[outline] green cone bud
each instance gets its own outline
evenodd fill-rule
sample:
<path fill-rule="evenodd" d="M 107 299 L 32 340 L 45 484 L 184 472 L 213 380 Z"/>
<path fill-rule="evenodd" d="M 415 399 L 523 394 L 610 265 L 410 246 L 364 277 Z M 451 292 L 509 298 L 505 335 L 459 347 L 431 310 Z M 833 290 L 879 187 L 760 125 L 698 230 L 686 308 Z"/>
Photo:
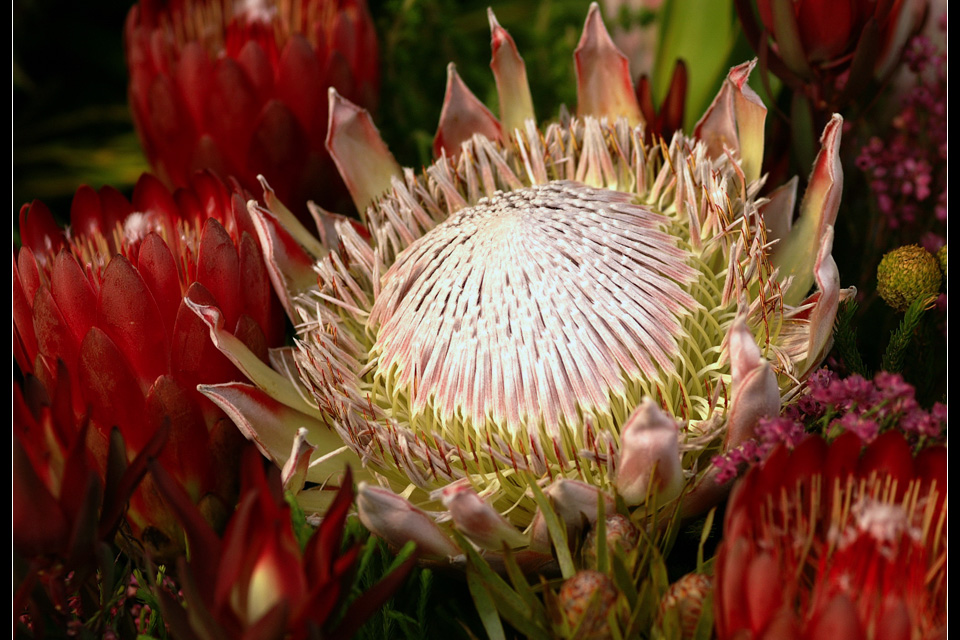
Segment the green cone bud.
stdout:
<path fill-rule="evenodd" d="M 948 276 L 947 275 L 947 245 L 945 245 L 939 249 L 936 255 L 939 262 L 940 268 L 944 277 Z"/>
<path fill-rule="evenodd" d="M 877 269 L 878 292 L 887 304 L 899 311 L 905 311 L 915 300 L 931 297 L 939 292 L 942 276 L 939 262 L 929 251 L 918 245 L 907 245 L 894 250 L 886 254 L 881 261 Z"/>

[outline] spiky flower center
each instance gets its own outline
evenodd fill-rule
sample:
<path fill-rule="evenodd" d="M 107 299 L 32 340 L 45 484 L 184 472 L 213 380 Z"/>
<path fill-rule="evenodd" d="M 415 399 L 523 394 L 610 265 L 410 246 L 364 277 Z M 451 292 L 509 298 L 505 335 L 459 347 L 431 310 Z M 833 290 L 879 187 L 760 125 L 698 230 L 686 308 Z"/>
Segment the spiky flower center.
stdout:
<path fill-rule="evenodd" d="M 629 380 L 675 375 L 681 319 L 698 305 L 682 287 L 696 277 L 674 237 L 664 232 L 667 217 L 634 203 L 630 194 L 588 187 L 567 180 L 495 194 L 459 211 L 404 250 L 386 275 L 367 324 L 379 328 L 372 355 L 376 361 L 376 375 L 385 385 L 402 389 L 414 415 L 431 409 L 444 420 L 462 419 L 478 431 L 490 420 L 514 435 L 535 424 L 553 435 L 582 422 L 583 412 L 608 411 L 611 395 L 624 396 Z"/>

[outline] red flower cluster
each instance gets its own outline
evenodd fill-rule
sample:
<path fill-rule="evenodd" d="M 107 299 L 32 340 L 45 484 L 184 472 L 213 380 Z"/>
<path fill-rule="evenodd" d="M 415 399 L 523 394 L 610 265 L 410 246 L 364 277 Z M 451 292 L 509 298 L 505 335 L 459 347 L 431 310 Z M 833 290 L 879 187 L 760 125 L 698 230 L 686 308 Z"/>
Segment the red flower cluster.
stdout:
<path fill-rule="evenodd" d="M 167 592 L 159 591 L 164 618 L 179 638 L 221 637 L 226 638 L 349 638 L 370 615 L 381 606 L 404 581 L 416 562 L 414 554 L 373 588 L 355 600 L 342 616 L 338 615 L 350 591 L 362 543 L 354 543 L 343 550 L 345 520 L 354 500 L 352 477 L 348 468 L 335 498 L 302 551 L 295 536 L 290 509 L 282 494 L 279 469 L 271 465 L 269 472 L 264 472 L 264 459 L 252 445 L 244 456 L 242 470 L 243 484 L 239 504 L 220 539 L 183 492 L 161 468 L 152 469 L 161 490 L 177 512 L 190 542 L 191 559 L 178 559 L 178 574 L 188 612 Z"/>
<path fill-rule="evenodd" d="M 326 148 L 329 86 L 365 107 L 373 108 L 378 93 L 379 75 L 376 33 L 364 0 L 290 0 L 273 3 L 217 0 L 145 0 L 131 9 L 126 24 L 126 55 L 130 76 L 129 96 L 133 117 L 146 155 L 159 176 L 171 186 L 186 186 L 195 170 L 212 169 L 223 177 L 233 176 L 250 192 L 259 194 L 258 173 L 265 176 L 281 200 L 307 219 L 306 202 L 311 199 L 328 209 L 350 201 Z"/>
<path fill-rule="evenodd" d="M 946 446 L 927 447 L 914 456 L 901 432 L 886 432 L 865 447 L 854 433 L 845 433 L 829 445 L 820 436 L 809 436 L 791 453 L 782 445 L 762 464 L 753 468 L 735 488 L 728 505 L 723 541 L 717 557 L 714 603 L 717 634 L 720 640 L 748 635 L 755 638 L 930 638 L 943 631 L 946 620 Z"/>
<path fill-rule="evenodd" d="M 97 192 L 81 186 L 73 201 L 69 231 L 61 231 L 42 202 L 25 205 L 20 212 L 21 248 L 13 264 L 14 355 L 22 373 L 37 378 L 52 398 L 62 384 L 70 397 L 58 406 L 62 423 L 76 429 L 89 417 L 91 424 L 86 443 L 102 477 L 106 477 L 108 443 L 114 426 L 123 434 L 129 459 L 143 449 L 164 423 L 171 431 L 159 461 L 183 484 L 193 499 L 209 506 L 211 518 L 231 507 L 237 481 L 235 459 L 242 438 L 230 419 L 196 391 L 197 384 L 225 382 L 241 378 L 237 369 L 211 342 L 208 328 L 190 307 L 194 304 L 217 306 L 227 329 L 266 361 L 268 347 L 280 345 L 284 329 L 282 311 L 270 283 L 243 196 L 208 174 L 197 174 L 190 188 L 171 193 L 155 178 L 146 174 L 138 183 L 131 202 L 110 187 Z M 182 535 L 148 478 L 133 497 L 127 516 L 134 535 L 153 553 L 164 557 L 181 549 Z M 48 475 L 49 458 L 39 458 L 39 475 Z"/>

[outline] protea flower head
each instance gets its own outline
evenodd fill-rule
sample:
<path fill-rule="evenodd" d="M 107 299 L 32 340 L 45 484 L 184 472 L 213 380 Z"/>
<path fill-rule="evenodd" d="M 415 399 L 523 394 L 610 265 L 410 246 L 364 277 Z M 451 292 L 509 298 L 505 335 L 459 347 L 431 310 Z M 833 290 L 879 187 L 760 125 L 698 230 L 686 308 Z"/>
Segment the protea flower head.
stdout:
<path fill-rule="evenodd" d="M 308 215 L 304 203 L 311 199 L 328 208 L 337 205 L 347 195 L 324 146 L 327 120 L 326 88 L 331 86 L 369 109 L 375 105 L 379 82 L 376 34 L 364 0 L 145 0 L 132 8 L 126 22 L 125 46 L 130 78 L 129 96 L 133 118 L 146 155 L 158 176 L 169 186 L 187 186 L 194 171 L 211 168 L 223 177 L 234 176 L 251 192 L 258 193 L 257 174 L 265 174 L 285 202 L 298 205 L 297 214 Z"/>
<path fill-rule="evenodd" d="M 26 608 L 39 635 L 43 636 L 42 621 L 59 621 L 70 610 L 69 599 L 79 592 L 87 597 L 101 588 L 93 579 L 104 557 L 111 558 L 109 546 L 123 517 L 124 507 L 147 470 L 147 459 L 158 454 L 169 430 L 161 427 L 133 461 L 128 464 L 122 435 L 115 430 L 111 435 L 108 457 L 111 464 L 105 482 L 86 446 L 88 422 L 84 421 L 78 430 L 72 407 L 69 375 L 62 371 L 56 386 L 50 393 L 33 376 L 27 376 L 23 385 L 15 384 L 13 390 L 12 499 L 12 541 L 14 553 L 14 613 L 19 614 Z M 47 598 L 35 598 L 38 584 Z"/>
<path fill-rule="evenodd" d="M 401 586 L 416 562 L 413 555 L 341 612 L 350 593 L 363 543 L 344 544 L 344 525 L 355 496 L 349 470 L 317 529 L 311 533 L 302 550 L 295 533 L 290 506 L 283 498 L 280 472 L 275 467 L 265 474 L 263 459 L 252 445 L 243 458 L 243 483 L 239 503 L 222 537 L 218 537 L 185 493 L 159 465 L 152 467 L 161 491 L 173 505 L 190 541 L 191 557 L 178 559 L 178 575 L 183 588 L 184 604 L 178 602 L 164 590 L 158 590 L 164 614 L 177 637 L 290 638 L 347 638 Z"/>
<path fill-rule="evenodd" d="M 914 455 L 902 433 L 890 430 L 865 446 L 856 434 L 847 432 L 828 445 L 819 435 L 811 435 L 791 452 L 781 445 L 765 462 L 751 469 L 735 488 L 727 508 L 723 540 L 716 561 L 714 605 L 717 638 L 753 637 L 800 638 L 931 638 L 945 635 L 947 560 L 947 451 L 945 446 L 926 447 Z"/>
<path fill-rule="evenodd" d="M 161 426 L 167 423 L 171 434 L 159 459 L 195 499 L 203 503 L 212 518 L 232 503 L 237 481 L 234 458 L 242 438 L 225 414 L 195 390 L 200 382 L 226 382 L 243 377 L 210 341 L 206 327 L 192 308 L 199 305 L 212 310 L 227 334 L 267 361 L 269 348 L 283 341 L 283 315 L 270 283 L 242 196 L 208 174 L 197 174 L 190 188 L 171 193 L 152 175 L 140 178 L 131 201 L 107 186 L 98 192 L 82 186 L 73 199 L 70 228 L 61 231 L 41 201 L 24 206 L 20 213 L 21 248 L 13 261 L 14 354 L 21 371 L 38 379 L 51 398 L 60 384 L 69 382 L 66 401 L 59 404 L 63 424 L 72 424 L 75 431 L 89 417 L 87 445 L 104 477 L 111 429 L 118 428 L 126 443 L 128 459 L 142 450 Z M 180 530 L 147 478 L 132 498 L 127 516 L 133 533 L 152 552 L 164 556 L 182 545 Z"/>
<path fill-rule="evenodd" d="M 361 483 L 358 504 L 365 525 L 394 543 L 414 536 L 428 556 L 456 555 L 456 549 L 423 506 L 487 550 L 542 544 L 544 531 L 527 480 L 539 481 L 569 524 L 596 518 L 598 500 L 620 495 L 633 506 L 656 494 L 661 505 L 677 498 L 692 479 L 702 480 L 712 452 L 740 443 L 760 416 L 777 414 L 781 400 L 825 355 L 841 290 L 830 248 L 842 181 L 838 156 L 841 118 L 831 120 L 796 224 L 791 228 L 797 181 L 760 199 L 764 106 L 746 83 L 752 62 L 733 68 L 719 95 L 692 135 L 648 145 L 627 62 L 612 44 L 594 4 L 575 55 L 579 90 L 578 115 L 537 129 L 522 59 L 509 35 L 489 14 L 501 115 L 498 120 L 470 93 L 452 66 L 435 146 L 439 159 L 421 174 L 399 168 L 365 112 L 331 91 L 329 147 L 366 222 L 366 233 L 332 216 L 322 217 L 329 251 L 306 249 L 280 223 L 290 217 L 267 192 L 268 211 L 253 206 L 275 279 L 298 326 L 301 394 L 312 398 L 325 423 L 380 481 L 381 487 Z M 203 391 L 258 434 L 265 452 L 282 465 L 303 412 L 277 406 L 277 397 L 247 384 L 203 387 Z M 709 503 L 715 486 L 704 480 L 684 504 L 691 512 Z M 255 398 L 267 399 L 275 417 L 267 417 Z"/>

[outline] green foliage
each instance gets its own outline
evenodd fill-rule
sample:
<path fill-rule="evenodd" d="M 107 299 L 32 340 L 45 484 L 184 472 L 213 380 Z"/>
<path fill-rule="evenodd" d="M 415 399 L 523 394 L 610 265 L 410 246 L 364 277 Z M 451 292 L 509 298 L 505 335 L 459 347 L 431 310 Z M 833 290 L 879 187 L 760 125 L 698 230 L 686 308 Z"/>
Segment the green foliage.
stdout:
<path fill-rule="evenodd" d="M 291 510 L 291 518 L 293 531 L 301 551 L 304 551 L 308 542 L 316 529 L 307 522 L 305 514 L 297 502 L 296 497 L 292 492 L 287 492 L 284 497 Z"/>
<path fill-rule="evenodd" d="M 859 309 L 858 304 L 854 299 L 850 298 L 839 305 L 838 312 L 835 319 L 834 338 L 834 347 L 841 358 L 851 372 L 867 378 L 870 374 L 863 362 L 857 343 L 857 327 L 855 320 Z"/>
<path fill-rule="evenodd" d="M 933 300 L 929 298 L 915 300 L 907 309 L 897 328 L 892 330 L 880 364 L 882 370 L 892 373 L 902 373 L 910 358 L 918 356 L 924 349 L 923 341 L 917 339 L 922 327 L 922 321 L 927 310 L 931 308 Z M 858 304 L 852 298 L 840 304 L 835 321 L 834 336 L 834 348 L 852 374 L 860 375 L 865 378 L 870 378 L 873 374 L 864 363 L 858 347 Z"/>
<path fill-rule="evenodd" d="M 926 310 L 930 308 L 933 300 L 918 298 L 912 302 L 906 311 L 897 329 L 891 332 L 890 340 L 884 353 L 881 366 L 883 370 L 893 373 L 900 373 L 904 368 L 905 361 L 909 353 L 909 349 L 914 340 L 915 335 Z"/>
<path fill-rule="evenodd" d="M 136 592 L 136 597 L 144 606 L 139 608 L 137 625 L 138 633 L 137 639 L 146 638 L 154 638 L 165 640 L 169 637 L 160 613 L 161 607 L 159 599 L 155 593 L 155 589 L 164 589 L 167 581 L 165 566 L 161 565 L 152 579 L 148 578 L 140 569 L 134 570 L 133 574 L 139 586 Z"/>
<path fill-rule="evenodd" d="M 381 73 L 381 101 L 374 117 L 381 134 L 402 166 L 427 166 L 432 160 L 432 144 L 438 123 L 446 86 L 448 63 L 452 62 L 468 87 L 497 116 L 499 107 L 494 77 L 489 65 L 491 55 L 489 26 L 486 12 L 488 5 L 514 39 L 525 63 L 537 118 L 542 121 L 556 119 L 561 103 L 572 109 L 577 102 L 573 57 L 585 20 L 587 5 L 579 0 L 548 0 L 541 2 L 523 2 L 472 0 L 372 0 L 369 5 L 380 36 Z"/>
<path fill-rule="evenodd" d="M 713 0 L 709 3 L 698 0 L 668 0 L 662 4 L 660 38 L 652 80 L 654 100 L 658 105 L 666 94 L 676 60 L 682 59 L 686 62 L 689 73 L 689 81 L 687 94 L 685 130 L 690 131 L 711 102 L 731 64 L 729 58 L 739 35 L 739 28 L 732 0 Z"/>
<path fill-rule="evenodd" d="M 417 567 L 411 573 L 403 585 L 385 605 L 362 626 L 354 637 L 358 640 L 379 640 L 383 638 L 413 640 L 443 637 L 464 637 L 464 628 L 476 627 L 476 613 L 463 605 L 469 601 L 461 576 L 438 573 L 429 568 Z M 414 543 L 409 543 L 395 555 L 386 543 L 368 533 L 358 520 L 352 518 L 347 521 L 345 538 L 349 540 L 365 540 L 365 545 L 358 561 L 356 578 L 351 593 L 350 602 L 369 589 L 398 566 L 414 552 Z"/>
<path fill-rule="evenodd" d="M 588 538 L 586 530 L 568 528 L 534 481 L 528 483 L 546 523 L 556 568 L 563 577 L 551 579 L 549 570 L 533 576 L 524 574 L 516 553 L 505 548 L 503 552 L 503 569 L 498 572 L 459 532 L 453 532 L 467 559 L 466 575 L 470 593 L 487 635 L 492 639 L 508 638 L 513 630 L 524 637 L 542 639 L 579 637 L 564 613 L 565 603 L 560 600 L 562 585 L 582 570 L 587 562 L 585 543 Z M 616 602 L 607 619 L 612 638 L 679 638 L 679 617 L 675 611 L 660 620 L 660 603 L 671 582 L 667 556 L 679 532 L 679 519 L 675 508 L 659 509 L 651 504 L 634 510 L 628 516 L 640 532 L 640 544 L 626 552 L 622 546 L 599 544 L 595 558 L 595 568 L 611 579 L 618 593 Z M 699 542 L 698 571 L 710 572 L 712 561 L 704 558 L 708 538 L 713 530 L 714 512 L 710 512 L 697 528 L 696 537 Z M 597 540 L 608 540 L 602 503 L 594 530 L 589 536 Z M 698 628 L 699 637 L 708 637 L 712 629 L 712 612 L 704 609 Z M 617 511 L 626 517 L 629 511 L 621 504 Z M 592 600 L 580 604 L 588 611 Z"/>

